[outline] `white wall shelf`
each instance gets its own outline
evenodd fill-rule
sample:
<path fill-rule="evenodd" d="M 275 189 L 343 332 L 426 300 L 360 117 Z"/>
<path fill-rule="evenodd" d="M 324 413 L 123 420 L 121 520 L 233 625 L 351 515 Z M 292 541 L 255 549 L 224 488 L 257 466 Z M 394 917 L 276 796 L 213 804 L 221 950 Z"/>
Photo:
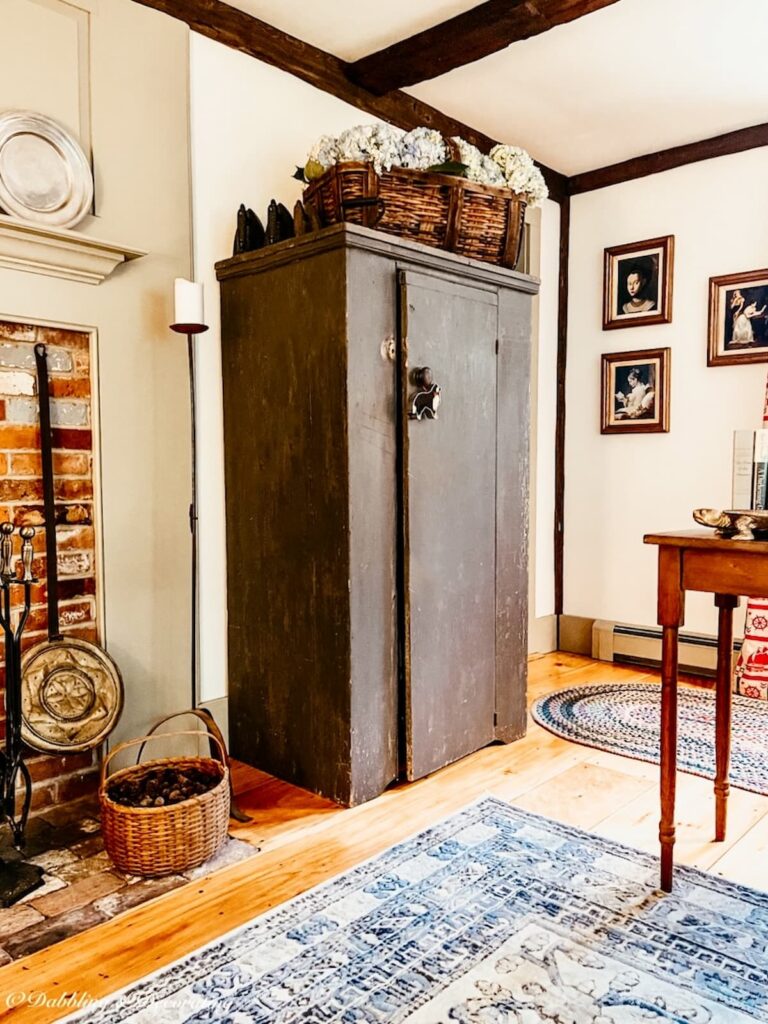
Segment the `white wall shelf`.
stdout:
<path fill-rule="evenodd" d="M 93 238 L 69 229 L 47 227 L 0 214 L 0 267 L 18 270 L 96 285 L 100 284 L 121 264 L 145 255 L 147 253 Z"/>

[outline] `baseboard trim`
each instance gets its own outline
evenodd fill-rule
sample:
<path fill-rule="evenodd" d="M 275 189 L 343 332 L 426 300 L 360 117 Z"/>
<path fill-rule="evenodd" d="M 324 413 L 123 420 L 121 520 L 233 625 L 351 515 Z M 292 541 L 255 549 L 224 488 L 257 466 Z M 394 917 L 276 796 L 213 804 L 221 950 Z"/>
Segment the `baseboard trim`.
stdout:
<path fill-rule="evenodd" d="M 592 638 L 594 619 L 590 618 L 564 614 L 559 617 L 559 637 L 557 649 L 564 652 L 587 656 L 593 656 L 593 642 Z"/>
<path fill-rule="evenodd" d="M 558 649 L 557 638 L 557 617 L 554 614 L 531 619 L 529 623 L 528 644 L 528 657 L 554 652 Z"/>

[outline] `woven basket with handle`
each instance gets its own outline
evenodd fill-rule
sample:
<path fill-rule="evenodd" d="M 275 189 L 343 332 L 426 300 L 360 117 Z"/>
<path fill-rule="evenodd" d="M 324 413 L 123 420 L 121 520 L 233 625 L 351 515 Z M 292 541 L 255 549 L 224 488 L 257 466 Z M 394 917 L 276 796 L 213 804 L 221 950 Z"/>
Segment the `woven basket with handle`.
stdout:
<path fill-rule="evenodd" d="M 118 869 L 128 874 L 156 877 L 181 872 L 197 866 L 213 856 L 226 840 L 230 805 L 229 772 L 227 765 L 211 757 L 179 756 L 157 759 L 123 768 L 108 776 L 108 765 L 120 751 L 148 741 L 183 735 L 206 736 L 200 732 L 194 730 L 152 735 L 121 743 L 104 759 L 99 793 L 103 837 L 106 850 Z M 217 778 L 216 784 L 208 791 L 177 803 L 156 807 L 130 807 L 113 801 L 108 795 L 109 786 L 121 780 L 137 781 L 153 770 L 171 768 L 182 772 L 193 768 Z M 225 761 L 226 753 L 222 744 L 214 735 L 209 737 L 218 744 Z"/>
<path fill-rule="evenodd" d="M 310 183 L 304 193 L 304 202 L 314 205 L 324 226 L 345 221 L 365 225 L 407 239 L 454 252 L 469 257 L 514 268 L 520 257 L 526 201 L 506 188 L 482 185 L 452 175 L 394 167 L 379 175 L 370 163 L 345 162 L 332 166 L 320 177 Z"/>

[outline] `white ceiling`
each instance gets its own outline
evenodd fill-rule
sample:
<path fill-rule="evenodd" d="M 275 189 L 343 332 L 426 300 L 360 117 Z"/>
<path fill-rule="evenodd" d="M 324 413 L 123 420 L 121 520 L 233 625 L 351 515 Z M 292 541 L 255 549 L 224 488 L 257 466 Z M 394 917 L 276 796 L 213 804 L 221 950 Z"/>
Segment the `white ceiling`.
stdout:
<path fill-rule="evenodd" d="M 569 175 L 768 120 L 768 0 L 620 0 L 616 4 L 407 90 L 440 110 L 500 140 L 526 147 L 537 159 Z M 476 5 L 474 0 L 388 0 L 387 5 L 363 0 L 323 0 L 323 4 L 310 4 L 303 0 L 237 0 L 236 6 L 300 38 L 350 61 Z"/>

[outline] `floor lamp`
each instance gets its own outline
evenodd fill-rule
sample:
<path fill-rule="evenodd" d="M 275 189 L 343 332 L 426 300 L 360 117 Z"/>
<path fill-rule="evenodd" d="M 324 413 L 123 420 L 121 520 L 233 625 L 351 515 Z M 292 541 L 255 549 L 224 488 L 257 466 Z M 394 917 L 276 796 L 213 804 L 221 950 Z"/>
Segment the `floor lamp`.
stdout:
<path fill-rule="evenodd" d="M 203 285 L 184 279 L 176 278 L 174 292 L 175 302 L 174 323 L 169 326 L 174 332 L 187 335 L 191 413 L 192 491 L 189 518 L 192 537 L 192 592 L 191 683 L 192 707 L 197 707 L 197 614 L 198 592 L 197 541 L 197 485 L 196 462 L 197 451 L 196 436 L 196 422 L 194 337 L 208 330 L 204 317 L 204 304 Z"/>

